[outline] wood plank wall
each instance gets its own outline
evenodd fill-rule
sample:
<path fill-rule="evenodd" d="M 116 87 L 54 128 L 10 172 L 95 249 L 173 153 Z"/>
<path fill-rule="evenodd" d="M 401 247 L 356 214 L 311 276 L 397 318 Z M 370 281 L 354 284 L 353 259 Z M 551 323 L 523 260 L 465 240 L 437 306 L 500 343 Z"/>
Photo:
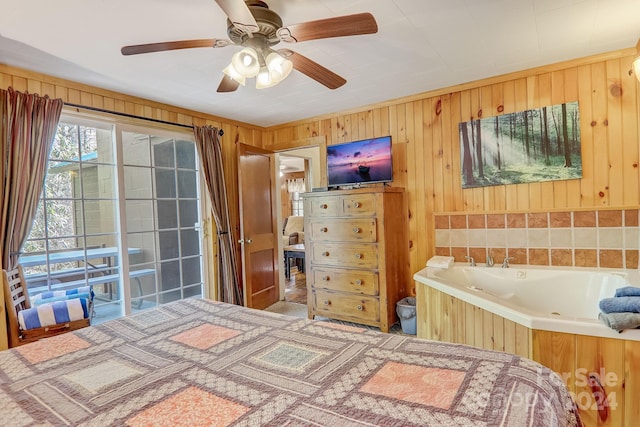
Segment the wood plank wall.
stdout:
<path fill-rule="evenodd" d="M 321 151 L 326 150 L 326 145 L 391 134 L 393 140 L 394 186 L 406 187 L 409 200 L 409 237 L 411 273 L 420 270 L 435 249 L 433 213 L 452 212 L 527 212 L 572 208 L 613 207 L 637 207 L 640 202 L 638 137 L 639 133 L 638 82 L 630 70 L 637 49 L 630 48 L 433 91 L 396 100 L 292 123 L 264 128 L 137 98 L 0 64 L 0 88 L 12 87 L 17 90 L 62 98 L 65 102 L 184 124 L 211 125 L 224 129 L 223 151 L 231 217 L 237 242 L 239 225 L 236 148 L 237 142 L 279 150 L 298 147 L 301 141 L 319 141 Z M 503 114 L 576 100 L 580 103 L 583 164 L 583 178 L 579 180 L 489 187 L 461 190 L 458 133 L 459 121 Z M 321 181 L 326 184 L 326 170 L 321 170 Z"/>
<path fill-rule="evenodd" d="M 252 146 L 261 146 L 264 128 L 180 108 L 89 86 L 41 74 L 0 64 L 0 88 L 5 89 L 11 87 L 18 91 L 47 95 L 52 98 L 61 98 L 64 102 L 121 113 L 186 125 L 209 125 L 224 130 L 222 141 L 225 175 L 229 200 L 230 217 L 234 235 L 233 239 L 235 243 L 239 238 L 239 212 L 237 174 L 237 143 L 241 142 Z M 141 125 L 158 126 L 157 124 L 142 120 L 133 122 Z M 184 128 L 168 127 L 174 130 L 185 130 Z M 218 265 L 213 258 L 210 265 Z M 215 227 L 210 217 L 207 222 Z M 238 257 L 241 249 L 237 246 Z M 209 252 L 215 254 L 215 249 Z M 126 118 L 119 119 L 127 122 Z"/>
<path fill-rule="evenodd" d="M 638 81 L 631 71 L 636 49 L 632 48 L 529 70 L 430 92 L 380 104 L 269 128 L 263 139 L 266 148 L 286 146 L 287 142 L 320 136 L 326 137 L 326 145 L 391 134 L 393 143 L 394 186 L 405 186 L 409 196 L 411 272 L 419 271 L 434 253 L 434 213 L 449 212 L 528 212 L 601 207 L 637 207 L 640 200 L 639 183 Z M 462 190 L 461 185 L 458 122 L 493 116 L 577 100 L 579 104 L 583 162 L 583 179 L 575 180 L 488 187 Z"/>

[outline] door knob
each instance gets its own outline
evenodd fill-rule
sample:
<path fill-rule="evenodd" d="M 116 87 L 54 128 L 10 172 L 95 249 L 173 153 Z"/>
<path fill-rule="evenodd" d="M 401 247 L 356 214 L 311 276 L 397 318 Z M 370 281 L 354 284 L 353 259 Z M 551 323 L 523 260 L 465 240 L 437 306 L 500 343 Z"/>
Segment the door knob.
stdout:
<path fill-rule="evenodd" d="M 252 239 L 247 239 L 246 242 L 248 244 L 252 243 Z"/>
<path fill-rule="evenodd" d="M 239 238 L 238 243 L 243 244 L 245 242 L 244 239 L 240 239 Z"/>

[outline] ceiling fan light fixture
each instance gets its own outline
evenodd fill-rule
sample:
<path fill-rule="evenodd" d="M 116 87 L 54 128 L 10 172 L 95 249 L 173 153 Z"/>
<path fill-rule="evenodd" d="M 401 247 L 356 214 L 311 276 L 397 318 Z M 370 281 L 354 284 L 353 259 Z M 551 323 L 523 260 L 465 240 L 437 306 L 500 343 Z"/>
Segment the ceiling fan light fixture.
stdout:
<path fill-rule="evenodd" d="M 243 86 L 245 86 L 246 81 L 246 77 L 241 74 L 237 71 L 231 62 L 228 66 L 223 69 L 223 73 Z"/>
<path fill-rule="evenodd" d="M 260 68 L 260 71 L 256 78 L 256 88 L 261 89 L 268 88 L 274 86 L 279 83 L 279 80 L 274 79 L 271 74 L 268 68 L 265 66 Z"/>
<path fill-rule="evenodd" d="M 255 77 L 260 72 L 260 66 L 257 52 L 253 48 L 245 47 L 245 48 L 233 55 L 231 63 L 237 72 L 247 78 Z"/>
<path fill-rule="evenodd" d="M 267 55 L 266 60 L 266 65 L 270 73 L 272 79 L 275 79 L 279 82 L 285 79 L 291 72 L 293 68 L 293 65 L 291 61 L 285 58 L 276 52 L 272 52 Z"/>

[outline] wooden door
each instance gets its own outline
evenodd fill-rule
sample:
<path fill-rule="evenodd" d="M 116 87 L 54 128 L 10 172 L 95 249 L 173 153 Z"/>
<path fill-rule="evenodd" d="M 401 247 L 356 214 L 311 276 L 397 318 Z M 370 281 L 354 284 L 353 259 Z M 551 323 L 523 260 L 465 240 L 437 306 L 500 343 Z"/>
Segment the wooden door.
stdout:
<path fill-rule="evenodd" d="M 277 253 L 279 233 L 277 229 L 275 206 L 275 197 L 276 185 L 274 181 L 275 173 L 274 157 L 273 152 L 243 144 L 238 144 L 238 167 L 240 214 L 240 235 L 241 251 L 243 260 L 242 269 L 244 288 L 244 306 L 252 308 L 263 309 L 278 301 L 279 295 L 278 282 L 279 284 L 278 257 Z"/>

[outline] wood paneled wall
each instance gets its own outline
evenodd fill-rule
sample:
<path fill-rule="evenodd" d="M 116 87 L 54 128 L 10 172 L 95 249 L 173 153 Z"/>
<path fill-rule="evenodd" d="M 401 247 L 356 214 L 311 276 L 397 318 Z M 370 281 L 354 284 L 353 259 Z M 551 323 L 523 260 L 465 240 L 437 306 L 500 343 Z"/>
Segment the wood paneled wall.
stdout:
<path fill-rule="evenodd" d="M 120 113 L 185 125 L 211 125 L 223 130 L 222 144 L 226 182 L 229 200 L 230 217 L 234 235 L 233 241 L 239 240 L 239 207 L 237 177 L 237 143 L 241 142 L 252 146 L 261 146 L 264 128 L 180 108 L 81 84 L 0 64 L 0 88 L 5 89 L 11 87 L 18 91 L 47 95 L 52 98 L 59 98 L 68 103 Z M 132 122 L 142 125 L 159 126 L 153 123 L 141 120 Z M 117 120 L 125 121 L 129 119 L 121 117 Z M 210 219 L 211 227 L 216 227 Z M 218 265 L 213 260 L 209 260 L 214 265 Z M 67 106 L 63 111 L 70 111 Z M 181 128 L 169 127 L 174 130 Z M 209 252 L 216 254 L 215 250 Z"/>
<path fill-rule="evenodd" d="M 326 137 L 326 145 L 391 134 L 393 142 L 394 186 L 405 186 L 409 196 L 411 272 L 419 271 L 434 251 L 434 212 L 529 212 L 571 208 L 616 207 L 637 207 L 640 200 L 639 184 L 638 81 L 630 71 L 637 51 L 633 48 L 538 68 L 426 93 L 356 110 L 268 128 L 263 140 L 266 148 L 284 146 L 286 142 L 320 136 Z M 461 186 L 458 124 L 462 121 L 521 111 L 575 100 L 579 101 L 583 168 L 583 178 L 579 180 L 497 186 L 462 190 Z"/>
<path fill-rule="evenodd" d="M 12 87 L 17 90 L 60 98 L 70 103 L 184 124 L 209 124 L 224 129 L 223 150 L 232 224 L 237 238 L 239 227 L 236 146 L 238 142 L 279 150 L 298 147 L 301 141 L 319 141 L 321 151 L 326 150 L 326 145 L 391 134 L 393 140 L 394 186 L 405 187 L 409 200 L 409 236 L 411 272 L 418 271 L 434 253 L 434 213 L 451 212 L 530 212 L 572 208 L 615 207 L 638 207 L 640 202 L 638 81 L 631 71 L 636 49 L 630 48 L 433 91 L 346 112 L 339 112 L 307 120 L 275 126 L 266 129 L 88 86 L 0 64 L 0 88 Z M 461 190 L 458 126 L 460 121 L 492 116 L 576 100 L 580 102 L 583 178 L 576 180 L 488 187 Z M 326 184 L 326 170 L 321 170 L 321 182 Z"/>

